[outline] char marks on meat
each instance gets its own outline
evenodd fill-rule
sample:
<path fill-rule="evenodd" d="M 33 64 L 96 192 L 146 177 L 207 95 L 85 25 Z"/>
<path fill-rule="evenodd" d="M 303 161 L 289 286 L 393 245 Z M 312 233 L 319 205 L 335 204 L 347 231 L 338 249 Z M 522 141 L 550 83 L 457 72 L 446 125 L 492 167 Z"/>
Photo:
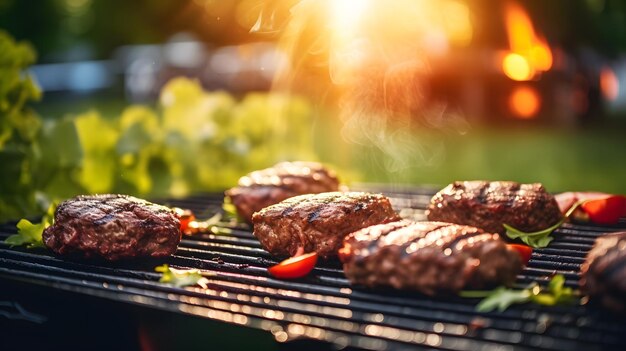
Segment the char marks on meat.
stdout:
<path fill-rule="evenodd" d="M 54 224 L 44 230 L 43 239 L 45 246 L 58 254 L 70 254 L 87 258 L 100 257 L 109 260 L 116 260 L 137 257 L 164 257 L 174 253 L 181 239 L 180 222 L 169 208 L 130 196 L 107 194 L 103 195 L 79 196 L 63 202 L 56 208 Z"/>
<path fill-rule="evenodd" d="M 386 286 L 398 289 L 415 290 L 431 296 L 439 292 L 448 293 L 455 293 L 465 288 L 474 289 L 481 289 L 503 284 L 512 284 L 522 268 L 521 259 L 517 253 L 507 247 L 498 234 L 485 232 L 479 228 L 440 222 L 414 222 L 402 220 L 395 222 L 372 226 L 357 231 L 347 236 L 339 255 L 346 275 L 352 283 L 371 287 Z"/>
<path fill-rule="evenodd" d="M 626 311 L 626 232 L 619 232 L 598 237 L 581 268 L 581 277 L 580 284 L 583 292 L 599 302 L 606 307 L 617 312 L 622 312 Z"/>
<path fill-rule="evenodd" d="M 253 215 L 254 233 L 266 250 L 275 255 L 282 256 L 290 256 L 295 254 L 299 248 L 303 248 L 305 252 L 317 252 L 321 257 L 335 256 L 346 235 L 361 228 L 377 224 L 398 220 L 398 215 L 394 212 L 389 200 L 384 195 L 358 192 L 329 192 L 325 193 L 303 195 L 290 198 L 279 203 L 265 208 Z"/>
<path fill-rule="evenodd" d="M 505 230 L 502 224 L 508 224 L 521 231 L 532 232 L 545 229 L 557 223 L 563 217 L 554 196 L 548 193 L 540 183 L 524 184 L 507 181 L 488 182 L 484 181 L 467 181 L 465 182 L 454 182 L 439 192 L 432 198 L 427 213 L 428 220 L 446 222 L 473 226 L 481 228 L 488 232 L 503 234 Z"/>
<path fill-rule="evenodd" d="M 281 162 L 272 167 L 250 173 L 239 180 L 237 187 L 228 190 L 225 194 L 230 198 L 238 213 L 244 220 L 251 222 L 252 214 L 266 207 L 277 203 L 290 197 L 305 194 L 310 194 L 337 191 L 339 187 L 339 182 L 335 174 L 319 163 L 298 161 L 300 162 Z"/>

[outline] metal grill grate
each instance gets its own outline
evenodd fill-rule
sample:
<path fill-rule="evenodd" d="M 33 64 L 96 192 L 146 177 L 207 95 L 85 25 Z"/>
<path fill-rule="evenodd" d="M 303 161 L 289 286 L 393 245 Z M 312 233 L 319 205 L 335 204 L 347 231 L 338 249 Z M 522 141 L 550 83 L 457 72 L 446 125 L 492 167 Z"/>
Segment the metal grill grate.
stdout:
<path fill-rule="evenodd" d="M 24 281 L 34 286 L 45 286 L 178 313 L 193 315 L 230 324 L 265 330 L 281 343 L 302 339 L 324 341 L 335 346 L 378 350 L 422 347 L 459 350 L 498 349 L 594 350 L 626 348 L 626 318 L 610 314 L 594 306 L 543 307 L 528 305 L 512 307 L 501 313 L 478 313 L 473 309 L 477 301 L 452 297 L 429 298 L 415 293 L 361 289 L 349 285 L 338 261 L 321 263 L 307 278 L 294 281 L 280 281 L 269 276 L 265 268 L 277 262 L 260 245 L 246 226 L 236 226 L 230 235 L 205 234 L 184 238 L 176 254 L 168 259 L 153 261 L 108 263 L 70 260 L 56 257 L 44 250 L 28 250 L 0 245 L 0 279 Z M 518 277 L 517 286 L 523 286 L 532 281 L 546 282 L 548 276 L 556 272 L 564 275 L 568 286 L 577 287 L 579 268 L 596 237 L 604 233 L 626 228 L 626 221 L 614 227 L 586 226 L 567 224 L 556 232 L 557 239 L 546 249 L 535 250 L 529 265 Z M 158 283 L 159 275 L 152 269 L 163 262 L 178 268 L 195 268 L 211 273 L 209 288 L 178 288 Z M 402 189 L 397 191 L 369 186 L 390 196 L 395 208 L 419 220 L 433 192 L 428 189 Z M 165 202 L 169 205 L 191 209 L 202 217 L 207 217 L 221 209 L 222 194 L 208 194 L 187 199 Z M 0 226 L 0 240 L 15 232 L 15 223 Z"/>

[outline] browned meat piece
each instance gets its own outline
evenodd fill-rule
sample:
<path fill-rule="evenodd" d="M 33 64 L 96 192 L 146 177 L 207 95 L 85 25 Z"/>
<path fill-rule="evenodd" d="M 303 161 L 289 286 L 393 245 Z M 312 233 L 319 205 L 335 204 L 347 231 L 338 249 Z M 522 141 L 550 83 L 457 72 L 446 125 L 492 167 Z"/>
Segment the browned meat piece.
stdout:
<path fill-rule="evenodd" d="M 626 311 L 626 232 L 621 232 L 605 235 L 596 239 L 594 246 L 588 254 L 586 259 L 581 268 L 581 278 L 580 283 L 582 291 L 593 299 L 597 299 L 606 307 L 618 312 L 622 312 Z"/>
<path fill-rule="evenodd" d="M 263 209 L 253 215 L 254 233 L 266 250 L 275 255 L 286 256 L 293 256 L 301 247 L 306 252 L 316 251 L 322 257 L 334 256 L 346 235 L 356 230 L 372 225 L 394 221 L 399 219 L 387 198 L 382 195 L 357 192 L 331 192 L 327 193 L 302 195 L 290 198 L 279 203 Z"/>
<path fill-rule="evenodd" d="M 474 289 L 481 289 L 503 284 L 512 284 L 523 267 L 519 255 L 507 247 L 498 234 L 486 233 L 478 228 L 439 222 L 414 222 L 404 220 L 395 222 L 368 227 L 355 232 L 346 237 L 338 255 L 343 263 L 344 272 L 352 283 L 371 287 L 388 286 L 398 289 L 414 290 L 430 295 L 438 293 L 455 293 L 465 288 Z"/>
<path fill-rule="evenodd" d="M 236 187 L 226 191 L 225 195 L 230 198 L 238 213 L 244 220 L 251 222 L 253 213 L 286 199 L 297 195 L 336 191 L 339 190 L 339 182 L 335 174 L 318 163 L 310 162 L 283 162 L 277 164 L 273 167 L 253 172 L 241 178 Z"/>
<path fill-rule="evenodd" d="M 527 184 L 505 181 L 494 182 L 478 181 L 468 181 L 464 182 L 454 182 L 439 192 L 432 198 L 427 214 L 429 220 L 453 223 L 473 226 L 481 228 L 488 232 L 503 234 L 505 230 L 502 224 L 507 224 L 525 232 L 532 232 L 545 229 L 557 223 L 562 217 L 557 203 L 554 197 L 539 183 Z"/>
<path fill-rule="evenodd" d="M 85 257 L 100 257 L 110 260 L 115 260 L 146 256 L 153 257 L 164 257 L 174 253 L 181 239 L 180 222 L 169 208 L 148 202 L 131 196 L 107 194 L 108 195 L 79 196 L 61 203 L 56 209 L 54 224 L 44 230 L 43 241 L 46 246 L 57 254 L 72 254 Z"/>

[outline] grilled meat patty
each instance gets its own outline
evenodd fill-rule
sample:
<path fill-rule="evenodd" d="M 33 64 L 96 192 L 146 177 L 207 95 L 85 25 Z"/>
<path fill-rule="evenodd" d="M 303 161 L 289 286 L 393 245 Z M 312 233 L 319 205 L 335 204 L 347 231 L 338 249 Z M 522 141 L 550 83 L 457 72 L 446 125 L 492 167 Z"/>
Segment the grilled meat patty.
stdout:
<path fill-rule="evenodd" d="M 626 232 L 620 232 L 605 235 L 597 238 L 595 244 L 588 254 L 586 259 L 581 268 L 581 278 L 580 283 L 582 291 L 590 297 L 599 301 L 606 307 L 619 312 L 626 311 Z"/>
<path fill-rule="evenodd" d="M 402 220 L 394 222 L 372 226 L 357 231 L 347 236 L 339 253 L 345 273 L 351 283 L 370 287 L 387 286 L 399 289 L 415 290 L 431 296 L 439 292 L 448 293 L 455 293 L 465 288 L 478 289 L 513 283 L 522 268 L 521 260 L 518 254 L 507 247 L 497 234 L 485 232 L 479 228 L 440 222 L 414 222 Z"/>
<path fill-rule="evenodd" d="M 545 229 L 557 223 L 563 217 L 555 199 L 540 183 L 524 184 L 507 181 L 488 182 L 484 181 L 467 181 L 453 183 L 434 195 L 427 211 L 428 220 L 453 223 L 473 226 L 481 228 L 488 232 L 503 234 L 505 230 L 502 224 L 507 224 L 527 233 Z"/>
<path fill-rule="evenodd" d="M 169 208 L 130 196 L 109 194 L 105 195 L 79 196 L 63 202 L 56 209 L 54 223 L 43 231 L 43 241 L 46 247 L 58 254 L 73 254 L 85 257 L 101 257 L 108 260 L 115 260 L 146 256 L 153 257 L 161 257 L 174 254 L 181 239 L 180 222 Z"/>
<path fill-rule="evenodd" d="M 336 191 L 339 189 L 339 182 L 335 174 L 319 163 L 309 162 L 281 162 L 270 168 L 253 172 L 241 178 L 237 187 L 227 190 L 225 195 L 230 198 L 238 213 L 242 218 L 250 223 L 253 213 L 286 199 L 297 195 Z"/>
<path fill-rule="evenodd" d="M 265 208 L 253 215 L 254 234 L 259 240 L 264 248 L 273 255 L 286 256 L 293 256 L 301 247 L 306 252 L 316 251 L 321 257 L 335 256 L 346 235 L 358 229 L 377 224 L 398 220 L 398 216 L 394 211 L 388 199 L 384 195 L 358 192 L 327 192 L 329 193 L 310 194 L 293 197 L 271 206 Z"/>

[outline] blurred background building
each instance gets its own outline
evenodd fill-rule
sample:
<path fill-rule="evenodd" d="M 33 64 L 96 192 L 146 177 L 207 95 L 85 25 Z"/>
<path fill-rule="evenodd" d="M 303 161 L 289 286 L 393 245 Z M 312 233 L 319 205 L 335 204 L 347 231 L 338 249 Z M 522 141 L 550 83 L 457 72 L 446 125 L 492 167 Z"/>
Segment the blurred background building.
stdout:
<path fill-rule="evenodd" d="M 300 158 L 323 161 L 337 168 L 347 182 L 353 181 L 444 185 L 454 180 L 479 179 L 543 182 L 550 190 L 597 190 L 626 193 L 626 164 L 622 162 L 626 144 L 626 3 L 620 0 L 504 0 L 226 0 L 42 0 L 36 1 L 0 0 L 0 28 L 19 41 L 31 42 L 39 57 L 29 69 L 44 93 L 42 101 L 31 104 L 42 120 L 58 122 L 54 127 L 44 123 L 38 142 L 53 152 L 68 152 L 72 157 L 49 166 L 22 144 L 19 157 L 4 149 L 7 159 L 16 160 L 15 176 L 5 175 L 6 189 L 16 188 L 15 179 L 28 182 L 32 209 L 40 191 L 58 199 L 80 192 L 113 191 L 143 195 L 184 195 L 194 191 L 219 190 L 234 184 L 240 175 L 280 160 Z M 75 141 L 59 151 L 47 139 L 57 135 Z M 38 161 L 51 173 L 27 174 Z M 89 134 L 95 127 L 111 132 L 103 136 Z M 192 78 L 168 83 L 180 76 Z"/>
<path fill-rule="evenodd" d="M 626 4 L 610 0 L 496 2 L 459 0 L 450 2 L 427 2 L 430 7 L 447 6 L 449 24 L 443 28 L 436 28 L 417 40 L 423 41 L 432 63 L 427 80 L 429 99 L 441 100 L 464 111 L 470 119 L 495 123 L 515 119 L 531 120 L 568 125 L 612 119 L 622 120 L 626 106 L 626 92 L 619 88 L 626 83 L 626 63 L 623 53 L 626 49 Z M 164 83 L 172 77 L 182 75 L 199 78 L 206 89 L 224 89 L 236 93 L 269 90 L 282 54 L 276 45 L 278 33 L 250 33 L 263 7 L 272 1 L 249 0 L 217 1 L 213 0 L 161 1 L 41 0 L 35 6 L 27 1 L 3 0 L 0 4 L 0 26 L 17 38 L 31 41 L 39 52 L 39 60 L 33 71 L 46 94 L 52 99 L 76 95 L 102 94 L 123 97 L 133 101 L 152 101 Z M 273 7 L 276 22 L 285 21 L 295 1 L 283 1 Z"/>

